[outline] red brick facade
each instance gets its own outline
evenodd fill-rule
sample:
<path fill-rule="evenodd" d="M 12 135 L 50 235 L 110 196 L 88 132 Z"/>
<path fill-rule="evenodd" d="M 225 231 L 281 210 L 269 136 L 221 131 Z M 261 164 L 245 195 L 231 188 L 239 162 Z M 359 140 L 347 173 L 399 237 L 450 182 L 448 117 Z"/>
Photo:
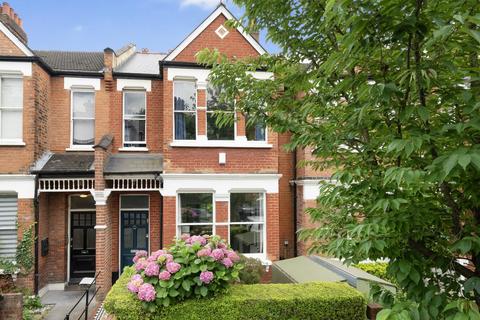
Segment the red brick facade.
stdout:
<path fill-rule="evenodd" d="M 241 32 L 233 28 L 223 39 L 214 32 L 227 21 L 225 15 L 221 13 L 175 57 L 158 70 L 158 74 L 143 77 L 139 74 L 119 75 L 114 72 L 116 55 L 111 49 L 105 49 L 103 74 L 64 74 L 53 71 L 33 53 L 31 57 L 20 62 L 31 65 L 32 74 L 23 77 L 23 140 L 26 145 L 6 146 L 0 145 L 0 175 L 0 179 L 9 179 L 8 175 L 17 174 L 33 177 L 51 153 L 66 155 L 91 155 L 95 159 L 93 164 L 95 184 L 94 189 L 51 193 L 42 191 L 37 195 L 32 181 L 29 196 L 19 197 L 18 219 L 21 226 L 33 223 L 37 214 L 37 289 L 68 282 L 70 264 L 69 197 L 73 194 L 92 194 L 96 202 L 96 217 L 95 270 L 101 272 L 97 283 L 103 288 L 98 296 L 103 297 L 111 285 L 113 274 L 119 273 L 120 255 L 119 199 L 122 194 L 149 194 L 149 250 L 153 251 L 169 245 L 177 235 L 178 204 L 176 195 L 185 188 L 190 192 L 208 190 L 218 196 L 214 201 L 216 216 L 216 234 L 229 239 L 229 202 L 228 193 L 232 190 L 252 190 L 264 193 L 266 202 L 265 225 L 266 238 L 264 258 L 272 261 L 292 257 L 296 254 L 295 231 L 304 224 L 304 219 L 297 213 L 305 207 L 306 202 L 296 197 L 295 177 L 318 176 L 306 169 L 296 169 L 295 154 L 282 147 L 290 141 L 290 135 L 268 131 L 267 140 L 259 147 L 246 141 L 245 118 L 237 113 L 236 138 L 231 145 L 189 146 L 175 145 L 174 132 L 173 90 L 174 82 L 169 73 L 180 68 L 189 69 L 194 62 L 196 53 L 204 48 L 215 48 L 231 57 L 257 56 L 261 54 Z M 109 178 L 104 173 L 105 164 L 111 155 L 136 153 L 125 151 L 123 143 L 124 119 L 123 112 L 124 94 L 118 83 L 125 80 L 150 83 L 146 90 L 146 148 L 134 151 L 138 154 L 161 154 L 163 158 L 163 187 L 158 190 L 109 190 Z M 95 143 L 99 143 L 105 135 L 110 135 L 112 139 L 110 146 L 96 146 L 94 150 L 80 152 L 71 150 L 72 129 L 71 90 L 66 84 L 73 78 L 101 83 L 95 90 Z M 206 137 L 206 91 L 202 80 L 196 79 L 198 85 L 197 96 L 197 137 Z M 198 186 L 193 191 L 187 184 L 169 193 L 169 175 L 182 174 L 194 177 L 210 174 L 200 187 L 193 180 L 187 183 Z M 19 63 L 17 57 L 26 55 L 8 37 L 0 32 L 0 55 L 12 57 L 10 64 Z M 253 181 L 261 181 L 262 185 L 244 185 L 240 188 L 236 177 L 250 176 Z M 34 273 L 23 280 L 25 286 L 34 289 Z M 48 238 L 48 254 L 42 255 L 40 243 Z M 64 173 L 54 177 L 61 179 L 79 178 L 76 174 Z M 36 179 L 46 179 L 52 177 L 38 173 Z M 230 181 L 226 187 L 222 179 L 216 180 L 217 175 Z M 226 162 L 220 163 L 219 154 L 225 154 Z M 0 183 L 0 194 L 11 189 L 3 190 Z M 300 160 L 306 153 L 296 155 Z"/>

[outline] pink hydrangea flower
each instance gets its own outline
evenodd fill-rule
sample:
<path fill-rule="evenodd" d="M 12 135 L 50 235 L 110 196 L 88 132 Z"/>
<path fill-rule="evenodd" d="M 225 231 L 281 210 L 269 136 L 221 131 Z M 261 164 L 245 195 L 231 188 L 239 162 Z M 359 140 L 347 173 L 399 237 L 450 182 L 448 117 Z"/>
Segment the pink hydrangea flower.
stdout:
<path fill-rule="evenodd" d="M 148 262 L 144 270 L 145 274 L 145 275 L 150 276 L 158 276 L 160 270 L 160 266 L 155 262 Z"/>
<path fill-rule="evenodd" d="M 190 234 L 189 234 L 185 233 L 187 234 L 182 234 L 180 238 L 182 239 L 180 240 L 186 241 L 189 237 L 190 239 Z"/>
<path fill-rule="evenodd" d="M 206 244 L 207 243 L 207 239 L 202 236 L 192 236 L 185 241 L 188 244 L 194 244 L 195 242 L 199 242 L 202 246 Z"/>
<path fill-rule="evenodd" d="M 208 284 L 213 280 L 214 276 L 214 274 L 212 272 L 208 271 L 202 271 L 199 277 L 201 282 L 207 284 Z"/>
<path fill-rule="evenodd" d="M 140 251 L 137 251 L 133 259 L 133 262 L 136 263 L 137 263 L 137 261 L 141 258 L 147 257 L 148 256 L 148 252 L 143 250 L 138 250 Z"/>
<path fill-rule="evenodd" d="M 154 288 L 151 284 L 147 283 L 145 283 L 141 285 L 138 290 L 138 298 L 143 301 L 151 301 L 155 300 L 156 296 L 156 293 Z"/>
<path fill-rule="evenodd" d="M 220 242 L 217 244 L 217 248 L 222 249 L 226 249 L 227 248 L 225 244 L 226 243 Z"/>
<path fill-rule="evenodd" d="M 197 252 L 197 257 L 204 257 L 211 256 L 209 255 L 213 252 L 211 252 L 211 248 L 210 247 L 206 247 L 202 249 Z"/>
<path fill-rule="evenodd" d="M 220 260 L 224 258 L 224 253 L 222 249 L 214 249 L 211 254 L 211 258 L 212 256 L 216 261 Z"/>
<path fill-rule="evenodd" d="M 148 262 L 152 262 L 157 261 L 158 257 L 161 256 L 161 255 L 166 253 L 166 251 L 164 250 L 158 250 L 154 252 L 153 252 L 151 256 L 147 259 Z"/>
<path fill-rule="evenodd" d="M 159 273 L 159 279 L 164 281 L 168 281 L 171 277 L 171 273 L 165 270 Z"/>
<path fill-rule="evenodd" d="M 239 255 L 234 251 L 233 250 L 229 250 L 227 253 L 227 257 L 234 262 L 238 262 L 240 259 Z"/>
<path fill-rule="evenodd" d="M 143 280 L 141 276 L 142 275 L 136 274 L 134 275 L 133 275 L 130 281 L 127 285 L 127 289 L 131 292 L 133 293 L 137 293 L 139 289 L 139 287 L 143 284 Z"/>
<path fill-rule="evenodd" d="M 173 261 L 173 256 L 171 254 L 165 253 L 163 254 L 162 254 L 158 257 L 157 262 L 161 263 Z"/>
<path fill-rule="evenodd" d="M 166 266 L 167 271 L 173 274 L 179 271 L 181 267 L 181 265 L 175 262 L 171 261 L 167 263 Z"/>
<path fill-rule="evenodd" d="M 135 268 L 137 272 L 144 270 L 147 265 L 147 259 L 146 261 L 145 257 L 142 257 L 138 259 L 135 265 Z"/>
<path fill-rule="evenodd" d="M 229 268 L 233 266 L 233 261 L 229 258 L 225 258 L 222 260 L 222 264 L 226 267 Z"/>

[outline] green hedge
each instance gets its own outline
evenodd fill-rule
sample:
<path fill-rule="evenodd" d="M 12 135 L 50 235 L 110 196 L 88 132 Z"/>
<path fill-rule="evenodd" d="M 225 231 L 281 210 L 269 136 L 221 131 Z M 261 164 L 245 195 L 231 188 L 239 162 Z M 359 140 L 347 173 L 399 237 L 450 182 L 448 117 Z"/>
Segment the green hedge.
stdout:
<path fill-rule="evenodd" d="M 139 300 L 126 289 L 127 282 L 133 273 L 132 269 L 127 268 L 108 294 L 104 302 L 104 308 L 110 314 L 115 315 L 118 320 L 154 319 L 171 320 L 187 319 L 194 320 L 247 319 L 313 319 L 346 320 L 365 319 L 366 311 L 366 302 L 362 294 L 345 284 L 330 283 L 234 285 L 224 294 L 212 298 L 187 300 L 178 304 L 164 308 L 157 314 L 149 314 L 143 309 Z"/>

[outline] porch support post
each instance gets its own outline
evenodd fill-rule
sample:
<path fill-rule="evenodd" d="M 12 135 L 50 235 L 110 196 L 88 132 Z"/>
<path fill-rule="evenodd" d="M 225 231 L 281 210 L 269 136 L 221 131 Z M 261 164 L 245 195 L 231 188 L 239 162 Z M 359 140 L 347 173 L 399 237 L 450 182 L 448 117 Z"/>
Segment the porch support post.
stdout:
<path fill-rule="evenodd" d="M 111 150 L 112 137 L 106 134 L 94 148 L 95 150 L 95 190 L 93 193 L 96 205 L 96 224 L 95 228 L 96 232 L 96 273 L 100 272 L 96 281 L 96 285 L 99 290 L 96 297 L 98 301 L 102 302 L 112 285 L 112 219 L 107 201 L 111 190 L 105 190 L 105 181 L 103 173 L 103 169 Z"/>

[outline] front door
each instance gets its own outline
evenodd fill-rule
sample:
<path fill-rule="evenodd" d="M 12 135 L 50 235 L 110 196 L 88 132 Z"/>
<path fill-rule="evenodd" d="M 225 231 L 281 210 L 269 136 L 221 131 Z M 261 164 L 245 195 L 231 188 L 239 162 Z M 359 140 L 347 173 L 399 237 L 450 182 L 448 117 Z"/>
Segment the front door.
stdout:
<path fill-rule="evenodd" d="M 71 212 L 71 228 L 70 251 L 70 282 L 78 282 L 84 277 L 93 277 L 95 273 L 95 245 L 96 239 L 94 226 L 96 221 L 96 215 L 94 210 L 89 212 Z"/>
<path fill-rule="evenodd" d="M 142 211 L 134 211 L 122 210 L 121 213 L 121 272 L 125 266 L 129 266 L 133 264 L 133 258 L 138 250 L 144 250 L 148 252 L 148 210 Z"/>

